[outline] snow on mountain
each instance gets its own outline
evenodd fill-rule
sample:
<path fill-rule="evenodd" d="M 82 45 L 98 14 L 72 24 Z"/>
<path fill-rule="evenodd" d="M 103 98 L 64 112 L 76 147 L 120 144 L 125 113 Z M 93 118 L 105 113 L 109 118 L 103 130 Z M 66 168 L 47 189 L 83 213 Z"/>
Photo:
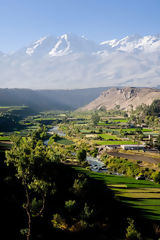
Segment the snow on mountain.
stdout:
<path fill-rule="evenodd" d="M 59 37 L 57 42 L 55 46 L 53 47 L 49 53 L 49 55 L 53 57 L 56 56 L 62 56 L 73 53 L 79 53 L 81 52 L 90 53 L 98 50 L 98 45 L 97 45 L 93 42 L 88 40 L 83 36 L 79 37 L 75 35 L 71 34 L 65 34 Z"/>
<path fill-rule="evenodd" d="M 57 38 L 52 36 L 45 36 L 41 38 L 33 43 L 28 47 L 23 50 L 24 52 L 25 50 L 25 55 L 30 56 L 30 57 L 33 56 L 42 56 L 42 57 L 49 54 L 49 52 L 53 47 L 56 43 L 57 42 Z"/>
<path fill-rule="evenodd" d="M 159 35 L 155 36 L 148 35 L 148 36 L 141 37 L 137 35 L 133 35 L 135 36 L 128 36 L 119 40 L 116 39 L 108 41 L 101 42 L 100 45 L 104 47 L 105 46 L 109 46 L 114 49 L 128 52 L 132 52 L 138 50 L 147 51 L 145 52 L 154 51 L 160 50 L 160 37 Z"/>
<path fill-rule="evenodd" d="M 27 53 L 30 57 L 32 55 L 37 47 L 41 45 L 46 38 L 47 37 L 45 37 L 41 38 L 41 39 L 36 41 L 36 42 L 33 43 L 33 46 L 26 49 L 26 55 Z"/>
<path fill-rule="evenodd" d="M 115 39 L 98 44 L 83 37 L 80 37 L 73 34 L 65 34 L 59 37 L 47 36 L 43 37 L 29 45 L 12 54 L 8 55 L 0 53 L 0 68 L 1 76 L 0 81 L 1 87 L 34 88 L 34 89 L 41 88 L 49 89 L 78 88 L 116 86 L 142 86 L 155 87 L 159 85 L 160 79 L 160 35 L 152 36 L 148 35 L 143 37 L 137 35 L 133 36 L 128 36 L 119 40 Z"/>

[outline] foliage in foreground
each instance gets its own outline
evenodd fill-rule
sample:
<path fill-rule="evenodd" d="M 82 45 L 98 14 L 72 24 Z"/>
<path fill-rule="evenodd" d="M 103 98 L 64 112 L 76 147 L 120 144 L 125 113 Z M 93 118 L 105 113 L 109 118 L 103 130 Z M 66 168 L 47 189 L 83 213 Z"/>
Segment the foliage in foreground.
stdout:
<path fill-rule="evenodd" d="M 125 230 L 127 226 L 127 217 L 132 216 L 137 218 L 136 213 L 132 211 L 115 199 L 113 192 L 107 188 L 105 184 L 89 177 L 85 174 L 80 173 L 69 166 L 62 164 L 61 161 L 64 158 L 63 153 L 61 153 L 51 146 L 46 147 L 41 140 L 44 136 L 40 131 L 35 133 L 31 136 L 26 138 L 17 138 L 11 150 L 6 153 L 8 169 L 12 169 L 12 175 L 17 178 L 16 186 L 21 189 L 20 196 L 16 197 L 18 203 L 17 217 L 20 222 L 12 232 L 5 234 L 9 234 L 10 238 L 31 240 L 46 239 L 50 239 L 54 236 L 54 239 L 86 239 L 91 237 L 93 239 L 124 239 L 125 235 Z M 84 150 L 77 150 L 84 159 L 86 153 Z M 147 226 L 151 227 L 147 222 Z M 141 216 L 139 220 L 141 223 Z M 147 232 L 146 235 L 151 234 Z M 22 237 L 20 233 L 24 235 Z"/>

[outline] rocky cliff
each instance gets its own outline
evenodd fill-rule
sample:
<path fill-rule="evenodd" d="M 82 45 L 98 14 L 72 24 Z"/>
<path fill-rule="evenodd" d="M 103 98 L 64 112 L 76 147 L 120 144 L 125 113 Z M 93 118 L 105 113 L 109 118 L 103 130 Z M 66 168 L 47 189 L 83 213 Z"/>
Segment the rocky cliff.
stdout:
<path fill-rule="evenodd" d="M 104 108 L 107 110 L 113 109 L 117 107 L 121 109 L 128 110 L 132 108 L 134 109 L 138 106 L 142 104 L 150 105 L 155 99 L 160 99 L 160 90 L 156 89 L 148 88 L 124 87 L 126 88 L 112 88 L 106 91 L 102 92 L 100 96 L 90 103 L 89 104 L 82 108 L 82 110 L 94 110 Z"/>

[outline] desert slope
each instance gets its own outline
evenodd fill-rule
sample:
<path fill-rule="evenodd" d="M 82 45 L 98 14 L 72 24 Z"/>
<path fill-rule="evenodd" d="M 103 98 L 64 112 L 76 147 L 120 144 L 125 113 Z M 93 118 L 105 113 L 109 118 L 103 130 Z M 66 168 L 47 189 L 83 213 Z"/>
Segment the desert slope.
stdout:
<path fill-rule="evenodd" d="M 108 110 L 113 109 L 118 105 L 120 106 L 120 110 L 121 109 L 129 110 L 133 105 L 133 109 L 142 104 L 150 105 L 155 99 L 160 99 L 160 90 L 156 89 L 148 88 L 146 88 L 124 87 L 126 88 L 112 88 L 108 90 L 103 92 L 99 97 L 81 109 L 82 110 L 95 110 L 104 107 Z"/>

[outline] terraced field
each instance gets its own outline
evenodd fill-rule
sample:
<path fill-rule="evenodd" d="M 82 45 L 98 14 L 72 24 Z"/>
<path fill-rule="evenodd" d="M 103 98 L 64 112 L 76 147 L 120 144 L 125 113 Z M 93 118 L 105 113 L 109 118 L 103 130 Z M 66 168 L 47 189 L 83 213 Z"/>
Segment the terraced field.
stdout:
<path fill-rule="evenodd" d="M 9 141 L 10 139 L 10 137 L 8 136 L 0 136 L 0 141 Z"/>
<path fill-rule="evenodd" d="M 120 140 L 116 141 L 116 140 L 111 141 L 107 140 L 109 141 L 105 140 L 107 141 L 103 140 L 105 141 L 101 140 L 103 141 L 96 141 L 96 144 L 101 145 L 132 145 L 136 144 L 134 145 L 138 144 L 138 142 L 130 141 L 131 140 L 127 141 Z"/>
<path fill-rule="evenodd" d="M 74 144 L 74 142 L 66 138 L 62 138 L 58 140 L 55 142 L 61 144 L 66 145 L 70 145 Z"/>
<path fill-rule="evenodd" d="M 98 134 L 98 136 L 99 136 L 106 140 L 110 139 L 115 140 L 116 140 L 119 138 L 115 135 L 107 134 Z"/>
<path fill-rule="evenodd" d="M 143 216 L 148 219 L 155 220 L 160 220 L 160 184 L 155 184 L 155 183 L 151 181 L 141 180 L 137 180 L 133 178 L 121 176 L 109 175 L 101 173 L 92 172 L 81 168 L 75 168 L 78 170 L 84 172 L 91 177 L 104 182 L 112 191 L 114 191 L 116 198 L 125 203 L 132 208 L 140 209 Z"/>

